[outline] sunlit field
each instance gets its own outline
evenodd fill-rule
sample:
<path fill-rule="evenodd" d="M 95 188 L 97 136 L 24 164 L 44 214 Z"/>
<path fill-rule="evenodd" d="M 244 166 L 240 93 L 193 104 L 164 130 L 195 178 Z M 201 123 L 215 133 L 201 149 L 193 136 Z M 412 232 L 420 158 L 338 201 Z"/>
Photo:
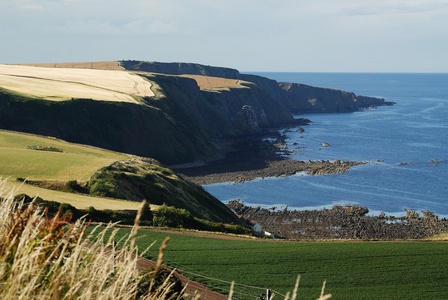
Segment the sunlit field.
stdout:
<path fill-rule="evenodd" d="M 114 101 L 121 101 L 134 103 L 138 103 L 135 97 L 155 96 L 151 90 L 152 84 L 147 79 L 132 73 L 124 71 L 68 68 L 52 68 L 36 67 L 17 65 L 0 65 L 0 87 L 11 91 L 38 98 L 60 101 L 75 98 L 85 98 L 97 100 Z"/>

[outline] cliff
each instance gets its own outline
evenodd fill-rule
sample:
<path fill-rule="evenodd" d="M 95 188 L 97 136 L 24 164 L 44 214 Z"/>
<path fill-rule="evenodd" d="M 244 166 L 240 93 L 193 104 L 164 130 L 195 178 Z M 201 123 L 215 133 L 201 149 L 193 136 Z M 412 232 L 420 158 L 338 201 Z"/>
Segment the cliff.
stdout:
<path fill-rule="evenodd" d="M 296 114 L 305 113 L 319 113 L 352 112 L 371 107 L 389 105 L 394 104 L 381 98 L 370 97 L 357 95 L 353 93 L 340 90 L 317 87 L 295 83 L 290 83 L 280 82 L 260 76 L 245 74 L 241 74 L 238 70 L 227 68 L 216 67 L 190 63 L 167 63 L 132 61 L 121 61 L 121 65 L 127 70 L 142 71 L 175 75 L 183 75 L 187 74 L 245 80 L 254 83 L 250 88 L 256 95 L 257 101 L 262 101 L 264 105 L 264 112 L 269 111 L 270 115 L 277 112 L 285 124 L 290 121 L 285 112 Z M 236 95 L 237 90 L 232 90 L 232 96 L 242 96 Z M 244 104 L 254 107 L 253 102 L 250 104 Z M 275 119 L 274 123 L 282 123 Z"/>
<path fill-rule="evenodd" d="M 90 99 L 78 99 L 58 102 L 28 98 L 24 96 L 11 94 L 0 90 L 0 128 L 17 131 L 55 137 L 68 141 L 146 157 L 152 157 L 166 164 L 171 163 L 180 163 L 193 160 L 198 156 L 205 156 L 212 155 L 216 147 L 205 132 L 190 122 L 185 116 L 173 116 L 156 107 L 148 105 L 142 105 L 120 102 L 95 101 Z"/>

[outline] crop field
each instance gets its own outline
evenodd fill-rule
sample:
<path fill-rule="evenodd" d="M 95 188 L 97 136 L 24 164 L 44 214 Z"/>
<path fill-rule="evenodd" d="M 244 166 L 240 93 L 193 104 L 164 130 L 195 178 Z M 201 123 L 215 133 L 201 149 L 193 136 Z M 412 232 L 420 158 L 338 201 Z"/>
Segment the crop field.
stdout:
<path fill-rule="evenodd" d="M 106 150 L 69 143 L 51 138 L 0 130 L 0 178 L 9 180 L 2 183 L 8 191 L 14 189 L 18 193 L 25 193 L 31 196 L 39 196 L 46 200 L 49 200 L 68 203 L 78 208 L 86 208 L 93 206 L 98 209 L 137 209 L 139 204 L 135 202 L 87 196 L 44 189 L 29 185 L 18 183 L 15 178 L 21 177 L 33 180 L 60 180 L 65 181 L 70 180 L 87 181 L 95 171 L 118 160 L 129 159 L 130 156 Z M 50 146 L 62 149 L 63 153 L 27 149 L 28 145 Z"/>
<path fill-rule="evenodd" d="M 191 236 L 185 234 L 163 233 L 143 230 L 138 234 L 145 237 L 138 239 L 139 249 L 143 250 L 153 242 L 157 241 L 148 252 L 148 258 L 157 259 L 158 249 L 165 237 L 169 235 L 171 239 L 165 252 L 165 264 L 177 268 L 191 279 L 207 284 L 223 294 L 228 294 L 231 281 L 235 281 L 234 298 L 253 299 L 267 288 L 272 289 L 277 295 L 276 299 L 282 299 L 288 291 L 292 292 L 297 276 L 301 274 L 300 285 L 298 291 L 298 299 L 315 299 L 319 297 L 323 281 L 326 281 L 325 293 L 331 293 L 335 299 L 448 299 L 448 242 L 413 241 L 381 242 L 306 242 L 230 240 Z M 129 233 L 128 229 L 120 229 L 121 234 Z"/>
<path fill-rule="evenodd" d="M 201 90 L 218 90 L 234 88 L 248 88 L 247 84 L 249 85 L 253 83 L 233 79 L 229 79 L 216 77 L 205 76 L 195 75 L 182 75 L 185 77 L 195 79 L 197 83 Z"/>
<path fill-rule="evenodd" d="M 59 101 L 68 100 L 74 98 L 86 98 L 98 100 L 139 103 L 134 97 L 155 96 L 151 89 L 151 82 L 138 75 L 124 71 L 106 70 L 63 68 L 51 68 L 11 65 L 0 65 L 0 87 L 11 91 L 38 98 Z"/>

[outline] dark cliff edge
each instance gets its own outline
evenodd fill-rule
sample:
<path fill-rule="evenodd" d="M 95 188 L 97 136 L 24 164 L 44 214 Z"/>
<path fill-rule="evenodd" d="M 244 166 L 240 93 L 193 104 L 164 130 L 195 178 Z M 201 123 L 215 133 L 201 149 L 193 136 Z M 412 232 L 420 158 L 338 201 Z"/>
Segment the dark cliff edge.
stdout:
<path fill-rule="evenodd" d="M 240 74 L 238 70 L 229 68 L 221 67 L 209 66 L 198 64 L 192 63 L 170 62 L 154 62 L 130 60 L 125 61 L 120 61 L 121 66 L 127 70 L 144 71 L 148 72 L 165 74 L 174 75 L 181 75 L 186 74 L 199 75 L 232 79 L 239 79 Z"/>

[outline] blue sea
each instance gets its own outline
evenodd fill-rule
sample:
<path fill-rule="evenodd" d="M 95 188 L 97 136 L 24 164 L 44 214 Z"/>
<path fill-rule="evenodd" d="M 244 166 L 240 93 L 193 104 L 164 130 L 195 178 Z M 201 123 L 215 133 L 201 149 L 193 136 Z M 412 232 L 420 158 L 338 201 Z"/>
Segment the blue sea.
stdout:
<path fill-rule="evenodd" d="M 442 217 L 448 217 L 448 74 L 340 73 L 255 73 L 262 76 L 285 82 L 293 82 L 348 91 L 361 95 L 385 98 L 386 101 L 396 102 L 395 106 L 370 109 L 352 113 L 322 114 L 305 114 L 297 116 L 310 119 L 312 124 L 304 127 L 305 133 L 292 132 L 286 133 L 288 148 L 299 151 L 289 157 L 299 160 L 334 160 L 369 161 L 369 164 L 351 168 L 348 173 L 332 175 L 314 176 L 299 174 L 288 177 L 259 179 L 241 184 L 223 183 L 203 186 L 207 191 L 225 203 L 233 199 L 240 199 L 247 205 L 295 209 L 302 210 L 330 208 L 334 205 L 359 205 L 367 207 L 370 211 L 369 215 L 377 215 L 381 212 L 395 216 L 405 215 L 405 209 L 420 211 L 429 210 Z M 325 141 L 331 147 L 321 147 Z"/>

